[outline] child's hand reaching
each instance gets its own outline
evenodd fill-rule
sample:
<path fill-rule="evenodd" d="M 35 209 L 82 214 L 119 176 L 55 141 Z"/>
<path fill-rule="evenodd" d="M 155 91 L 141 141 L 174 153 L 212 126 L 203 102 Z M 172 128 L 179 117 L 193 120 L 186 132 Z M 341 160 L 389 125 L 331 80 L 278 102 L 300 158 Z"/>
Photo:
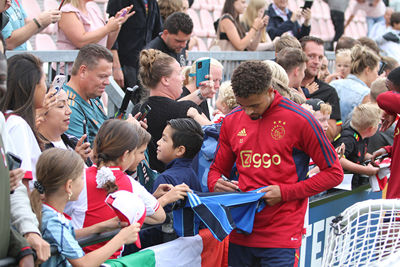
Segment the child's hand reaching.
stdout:
<path fill-rule="evenodd" d="M 365 174 L 369 176 L 371 176 L 377 174 L 379 171 L 379 167 L 375 167 L 370 163 L 366 166 L 365 167 Z"/>
<path fill-rule="evenodd" d="M 138 238 L 138 234 L 140 230 L 140 226 L 141 227 L 139 223 L 134 223 L 129 226 L 122 229 L 121 230 L 118 234 L 123 240 L 124 244 L 130 244 L 136 242 L 136 241 Z"/>

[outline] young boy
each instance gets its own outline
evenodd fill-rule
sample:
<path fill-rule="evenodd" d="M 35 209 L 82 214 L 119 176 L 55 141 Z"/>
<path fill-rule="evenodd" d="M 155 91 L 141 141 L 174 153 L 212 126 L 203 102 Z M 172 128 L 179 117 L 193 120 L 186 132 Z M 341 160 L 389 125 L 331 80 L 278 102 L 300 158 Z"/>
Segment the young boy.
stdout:
<path fill-rule="evenodd" d="M 192 119 L 186 118 L 182 118 L 180 119 L 173 119 L 167 122 L 167 125 L 162 134 L 162 138 L 157 143 L 157 159 L 166 164 L 166 170 L 158 176 L 154 183 L 153 188 L 155 191 L 159 184 L 170 184 L 174 186 L 184 183 L 188 185 L 193 191 L 201 191 L 200 183 L 195 172 L 192 167 L 192 160 L 200 150 L 203 140 L 203 132 L 200 125 Z"/>
<path fill-rule="evenodd" d="M 161 138 L 157 143 L 157 159 L 166 164 L 166 170 L 160 174 L 154 182 L 153 187 L 153 192 L 157 189 L 160 184 L 169 184 L 175 186 L 183 183 L 189 186 L 190 189 L 194 191 L 202 191 L 199 180 L 192 166 L 192 160 L 200 150 L 203 142 L 203 138 L 204 134 L 199 123 L 190 118 L 182 118 L 178 119 L 172 119 L 168 121 Z M 164 207 L 167 215 L 170 219 L 169 223 L 163 225 L 161 230 L 162 232 L 162 242 L 167 242 L 177 238 L 177 236 L 173 228 L 172 209 L 171 204 Z M 153 242 L 160 242 L 153 237 L 158 234 L 153 232 L 152 236 Z"/>
<path fill-rule="evenodd" d="M 349 127 L 345 127 L 342 131 L 339 138 L 332 143 L 336 147 L 343 142 L 345 145 L 345 149 L 344 156 L 340 160 L 341 165 L 344 170 L 353 173 L 371 176 L 376 174 L 380 169 L 369 164 L 366 166 L 362 165 L 363 160 L 371 158 L 371 154 L 367 153 L 368 138 L 372 136 L 376 133 L 380 121 L 381 111 L 377 105 L 367 103 L 369 104 L 362 104 L 354 108 L 353 113 Z M 353 183 L 358 184 L 358 182 L 353 177 Z"/>

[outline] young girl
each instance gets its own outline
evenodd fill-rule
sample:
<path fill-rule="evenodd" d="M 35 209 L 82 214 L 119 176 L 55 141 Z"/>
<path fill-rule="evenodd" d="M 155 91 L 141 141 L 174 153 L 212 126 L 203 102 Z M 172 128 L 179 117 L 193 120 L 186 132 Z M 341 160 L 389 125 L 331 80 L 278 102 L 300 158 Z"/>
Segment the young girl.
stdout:
<path fill-rule="evenodd" d="M 78 200 L 68 207 L 67 212 L 72 218 L 72 223 L 74 227 L 83 231 L 88 227 L 115 217 L 114 211 L 108 207 L 105 201 L 108 194 L 118 190 L 125 190 L 137 194 L 143 201 L 146 207 L 146 216 L 145 223 L 152 224 L 162 223 L 165 219 L 165 212 L 156 199 L 142 186 L 131 177 L 124 173 L 135 161 L 137 149 L 150 140 L 149 134 L 142 134 L 146 131 L 133 123 L 121 120 L 112 119 L 105 122 L 100 128 L 94 142 L 93 148 L 95 165 L 86 169 L 86 183 L 84 183 L 84 188 Z M 83 248 L 86 253 L 96 250 L 105 245 L 106 241 L 90 246 Z M 113 254 L 111 258 L 115 258 L 120 256 L 122 247 Z"/>
<path fill-rule="evenodd" d="M 31 196 L 31 202 L 38 219 L 41 223 L 41 227 L 43 238 L 53 246 L 57 247 L 58 254 L 52 257 L 40 266 L 98 266 L 108 259 L 115 251 L 119 249 L 122 245 L 135 242 L 137 238 L 140 228 L 138 224 L 133 224 L 128 227 L 124 228 L 112 239 L 105 245 L 97 250 L 85 255 L 85 254 L 75 238 L 75 233 L 70 221 L 70 217 L 62 212 L 68 201 L 73 201 L 77 199 L 84 185 L 84 162 L 76 152 L 57 148 L 51 148 L 42 153 L 37 163 L 36 169 L 37 173 L 37 178 Z"/>
<path fill-rule="evenodd" d="M 351 50 L 349 49 L 339 49 L 336 54 L 335 63 L 335 73 L 329 75 L 325 78 L 325 82 L 329 83 L 333 80 L 341 79 L 345 79 L 350 74 L 351 68 Z"/>

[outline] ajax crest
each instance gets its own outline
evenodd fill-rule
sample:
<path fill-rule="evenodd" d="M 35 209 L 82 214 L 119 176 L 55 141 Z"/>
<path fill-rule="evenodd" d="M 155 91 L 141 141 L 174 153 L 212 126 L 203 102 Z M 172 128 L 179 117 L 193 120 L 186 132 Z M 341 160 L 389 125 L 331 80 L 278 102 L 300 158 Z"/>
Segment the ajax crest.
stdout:
<path fill-rule="evenodd" d="M 274 140 L 279 140 L 283 138 L 285 134 L 285 130 L 284 125 L 285 127 L 286 122 L 278 121 L 274 121 L 274 126 L 273 126 L 271 131 L 271 135 Z"/>

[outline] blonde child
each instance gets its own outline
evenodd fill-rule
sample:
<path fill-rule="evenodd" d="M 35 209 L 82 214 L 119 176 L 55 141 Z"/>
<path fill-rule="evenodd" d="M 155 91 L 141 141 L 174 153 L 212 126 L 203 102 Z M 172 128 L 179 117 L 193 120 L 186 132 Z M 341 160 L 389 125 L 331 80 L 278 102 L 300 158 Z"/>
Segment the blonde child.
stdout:
<path fill-rule="evenodd" d="M 332 74 L 327 77 L 325 81 L 329 83 L 333 80 L 346 78 L 350 73 L 351 69 L 351 50 L 349 49 L 341 49 L 336 52 L 335 66 L 335 73 Z"/>
<path fill-rule="evenodd" d="M 57 148 L 51 148 L 42 153 L 37 163 L 36 168 L 37 180 L 34 184 L 34 189 L 31 195 L 31 203 L 41 225 L 43 238 L 53 246 L 57 247 L 58 254 L 51 257 L 40 266 L 98 266 L 108 259 L 117 250 L 123 245 L 136 242 L 140 228 L 139 224 L 133 224 L 123 229 L 112 239 L 104 246 L 90 253 L 85 254 L 75 238 L 75 231 L 70 221 L 70 217 L 63 212 L 67 202 L 77 200 L 78 197 L 84 186 L 84 163 L 82 159 L 76 152 Z"/>
<path fill-rule="evenodd" d="M 366 175 L 370 176 L 375 175 L 380 169 L 369 164 L 366 166 L 362 165 L 363 161 L 371 158 L 371 154 L 367 153 L 368 138 L 374 135 L 377 131 L 381 115 L 381 111 L 377 105 L 369 103 L 365 104 L 361 104 L 355 107 L 352 116 L 350 126 L 344 128 L 341 133 L 339 138 L 332 143 L 336 147 L 343 142 L 345 145 L 344 157 L 339 160 L 344 170 L 352 173 Z"/>
<path fill-rule="evenodd" d="M 190 108 L 187 113 L 187 116 L 194 119 L 202 126 L 206 125 L 210 125 L 214 123 L 220 123 L 226 114 L 230 113 L 234 108 L 238 106 L 231 86 L 230 81 L 225 81 L 220 87 L 218 92 L 218 96 L 216 102 L 216 108 L 214 111 L 212 122 L 203 116 L 194 108 Z"/>
<path fill-rule="evenodd" d="M 225 81 L 227 82 L 222 83 L 219 90 L 218 95 L 218 97 L 216 101 L 216 109 L 214 112 L 214 116 L 212 121 L 213 123 L 217 123 L 221 122 L 223 118 L 227 114 L 231 112 L 234 108 L 238 106 L 237 102 L 232 89 L 230 81 Z"/>

